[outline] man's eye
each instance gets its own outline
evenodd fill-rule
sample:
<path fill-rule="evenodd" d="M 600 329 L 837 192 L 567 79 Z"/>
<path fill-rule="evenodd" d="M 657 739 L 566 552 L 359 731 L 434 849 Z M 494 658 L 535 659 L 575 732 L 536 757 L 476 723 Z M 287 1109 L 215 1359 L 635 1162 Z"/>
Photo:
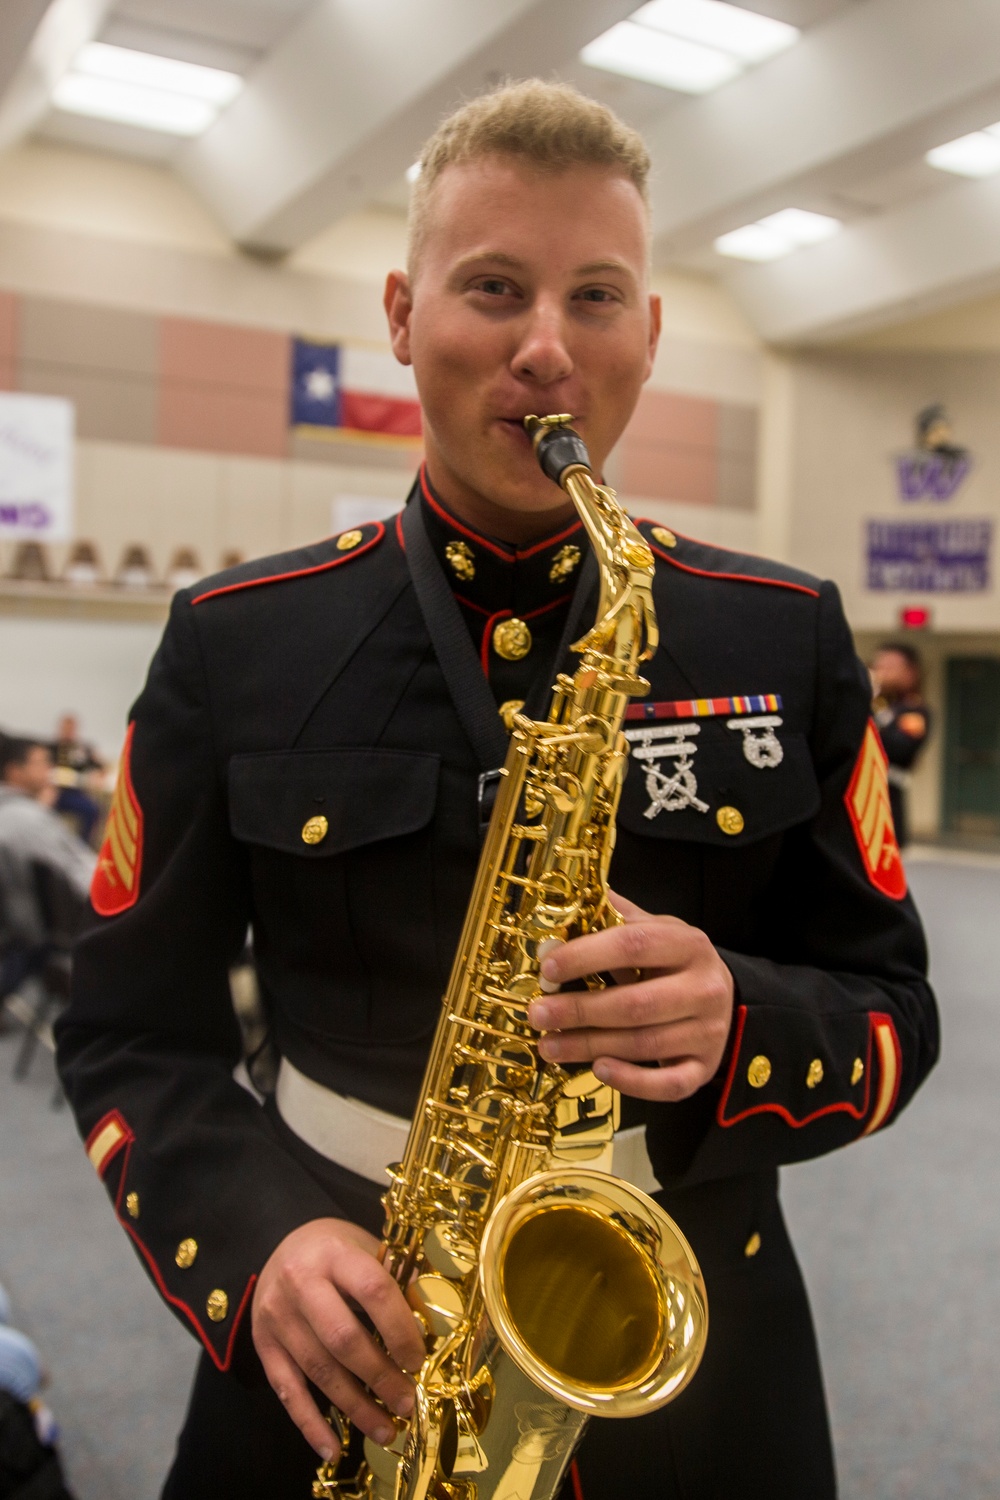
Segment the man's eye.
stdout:
<path fill-rule="evenodd" d="M 492 296 L 503 296 L 509 294 L 511 289 L 505 281 L 499 278 L 485 278 L 476 283 L 475 289 Z"/>
<path fill-rule="evenodd" d="M 596 303 L 610 303 L 617 300 L 612 293 L 605 288 L 587 288 L 578 294 L 580 298 L 586 301 Z"/>

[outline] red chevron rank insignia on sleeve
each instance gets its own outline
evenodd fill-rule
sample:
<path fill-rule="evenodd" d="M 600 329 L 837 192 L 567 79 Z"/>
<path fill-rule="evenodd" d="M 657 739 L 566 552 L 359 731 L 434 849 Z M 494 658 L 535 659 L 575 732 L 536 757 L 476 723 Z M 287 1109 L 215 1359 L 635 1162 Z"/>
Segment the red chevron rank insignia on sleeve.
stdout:
<path fill-rule="evenodd" d="M 870 720 L 845 797 L 845 801 L 868 878 L 873 886 L 888 897 L 899 901 L 906 895 L 907 887 L 905 873 L 892 819 L 887 774 L 887 760 L 874 724 Z"/>
<path fill-rule="evenodd" d="M 129 725 L 105 833 L 91 885 L 91 902 L 96 912 L 103 916 L 116 915 L 133 905 L 138 898 L 143 846 L 143 815 L 131 781 L 130 758 L 135 723 Z"/>

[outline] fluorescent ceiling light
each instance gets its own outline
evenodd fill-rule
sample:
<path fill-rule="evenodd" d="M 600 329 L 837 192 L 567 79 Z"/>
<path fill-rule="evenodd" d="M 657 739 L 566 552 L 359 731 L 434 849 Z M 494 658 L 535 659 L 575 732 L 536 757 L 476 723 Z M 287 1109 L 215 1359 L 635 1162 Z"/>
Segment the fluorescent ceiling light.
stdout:
<path fill-rule="evenodd" d="M 627 19 L 613 27 L 583 49 L 580 59 L 589 66 L 689 93 L 705 93 L 728 81 L 746 68 L 790 46 L 800 36 L 797 28 L 719 0 L 650 0 Z"/>
<path fill-rule="evenodd" d="M 721 52 L 626 21 L 616 25 L 582 50 L 580 59 L 590 66 L 664 87 L 695 94 L 710 91 L 740 72 L 739 62 Z"/>
<path fill-rule="evenodd" d="M 983 130 L 969 134 L 934 148 L 925 155 L 926 162 L 937 169 L 972 178 L 985 177 L 1000 171 L 1000 125 L 995 125 Z"/>
<path fill-rule="evenodd" d="M 717 253 L 734 258 L 759 262 L 775 260 L 805 246 L 825 240 L 837 233 L 842 226 L 840 221 L 832 217 L 790 207 L 720 236 L 713 242 Z"/>
<path fill-rule="evenodd" d="M 720 0 L 651 0 L 630 17 L 637 23 L 695 42 L 717 48 L 747 63 L 757 63 L 794 44 L 799 35 L 798 29 L 792 25 Z"/>
<path fill-rule="evenodd" d="M 83 48 L 69 73 L 61 77 L 53 92 L 53 104 L 62 110 L 188 137 L 201 134 L 241 89 L 243 81 L 237 74 L 96 42 Z"/>
<path fill-rule="evenodd" d="M 73 71 L 95 77 L 124 82 L 201 99 L 221 107 L 230 102 L 243 86 L 240 76 L 231 72 L 103 43 L 92 43 L 84 48 L 74 62 Z"/>
<path fill-rule="evenodd" d="M 833 217 L 795 208 L 787 208 L 757 221 L 759 225 L 789 240 L 795 248 L 820 242 L 834 236 L 841 227 L 841 221 Z"/>

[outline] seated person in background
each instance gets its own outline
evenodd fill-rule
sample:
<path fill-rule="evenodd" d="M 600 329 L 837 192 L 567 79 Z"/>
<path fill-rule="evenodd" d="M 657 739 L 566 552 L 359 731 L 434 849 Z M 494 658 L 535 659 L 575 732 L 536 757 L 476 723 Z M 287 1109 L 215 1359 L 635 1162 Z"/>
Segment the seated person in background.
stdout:
<path fill-rule="evenodd" d="M 65 714 L 58 721 L 56 738 L 52 746 L 52 754 L 57 792 L 55 807 L 59 814 L 72 820 L 82 839 L 89 843 L 100 814 L 100 806 L 91 793 L 95 773 L 103 773 L 105 766 L 92 747 L 79 738 L 79 720 L 72 714 Z"/>
<path fill-rule="evenodd" d="M 922 672 L 920 659 L 913 647 L 905 644 L 886 643 L 877 650 L 870 664 L 874 698 L 873 712 L 889 762 L 888 773 L 890 802 L 899 847 L 904 847 L 909 841 L 907 794 L 911 779 L 911 771 L 927 740 L 931 723 L 930 711 L 922 696 Z"/>
<path fill-rule="evenodd" d="M 22 861 L 44 864 L 61 874 L 83 902 L 86 898 L 97 857 L 90 847 L 68 829 L 53 809 L 42 800 L 51 783 L 52 759 L 48 746 L 28 738 L 4 737 L 0 742 L 0 846 Z"/>
<path fill-rule="evenodd" d="M 9 1306 L 5 1293 L 0 1286 L 0 1500 L 73 1500 L 64 1484 L 55 1444 L 57 1433 L 55 1421 L 40 1395 L 45 1379 L 36 1347 L 25 1335 L 8 1326 Z"/>

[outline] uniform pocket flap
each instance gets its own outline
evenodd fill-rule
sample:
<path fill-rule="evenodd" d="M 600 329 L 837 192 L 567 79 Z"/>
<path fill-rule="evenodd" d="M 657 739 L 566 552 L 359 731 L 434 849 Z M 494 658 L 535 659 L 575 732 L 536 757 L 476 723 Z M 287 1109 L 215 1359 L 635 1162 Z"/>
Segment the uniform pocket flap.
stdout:
<path fill-rule="evenodd" d="M 800 732 L 786 730 L 778 717 L 727 724 L 724 719 L 704 719 L 696 723 L 627 725 L 631 753 L 619 811 L 620 824 L 634 834 L 666 839 L 681 839 L 732 847 L 754 842 L 811 819 L 819 809 L 820 793 L 806 737 Z"/>
<path fill-rule="evenodd" d="M 331 750 L 271 752 L 233 756 L 229 766 L 230 827 L 234 836 L 241 841 L 312 858 L 327 857 L 385 839 L 417 832 L 431 820 L 436 800 L 440 758 L 438 754 L 352 747 Z"/>

